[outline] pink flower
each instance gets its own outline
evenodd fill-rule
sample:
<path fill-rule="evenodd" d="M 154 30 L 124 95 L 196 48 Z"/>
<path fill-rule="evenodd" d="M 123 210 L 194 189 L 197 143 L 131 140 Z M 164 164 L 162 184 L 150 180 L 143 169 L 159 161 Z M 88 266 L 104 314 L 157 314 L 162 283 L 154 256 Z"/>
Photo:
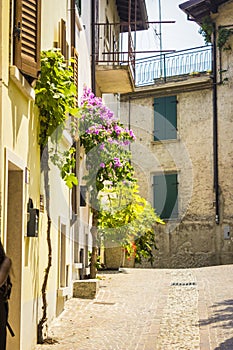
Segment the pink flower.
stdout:
<path fill-rule="evenodd" d="M 121 167 L 122 165 L 119 158 L 115 157 L 114 160 L 114 167 Z"/>

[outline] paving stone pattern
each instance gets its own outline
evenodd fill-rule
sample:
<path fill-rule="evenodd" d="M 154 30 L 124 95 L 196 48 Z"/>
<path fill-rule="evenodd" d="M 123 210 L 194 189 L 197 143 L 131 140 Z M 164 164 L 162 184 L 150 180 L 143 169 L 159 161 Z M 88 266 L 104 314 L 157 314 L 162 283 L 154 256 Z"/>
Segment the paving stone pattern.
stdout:
<path fill-rule="evenodd" d="M 95 300 L 87 300 L 74 298 L 67 301 L 64 312 L 58 318 L 54 320 L 49 328 L 49 336 L 56 340 L 55 344 L 45 344 L 36 346 L 35 350 L 60 350 L 145 350 L 178 350 L 182 349 L 191 350 L 233 350 L 233 265 L 220 266 L 195 269 L 125 269 L 122 273 L 106 272 L 101 274 L 100 290 Z"/>

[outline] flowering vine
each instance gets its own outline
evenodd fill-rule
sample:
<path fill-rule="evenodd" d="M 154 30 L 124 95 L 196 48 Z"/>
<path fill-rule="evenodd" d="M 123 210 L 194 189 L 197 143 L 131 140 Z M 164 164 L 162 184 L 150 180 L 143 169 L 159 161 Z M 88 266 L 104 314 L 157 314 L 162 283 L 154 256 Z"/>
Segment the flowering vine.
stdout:
<path fill-rule="evenodd" d="M 91 277 L 94 278 L 96 273 L 94 270 L 97 256 L 97 230 L 99 210 L 99 203 L 98 196 L 99 192 L 103 190 L 106 184 L 113 186 L 120 182 L 125 180 L 133 182 L 135 181 L 133 168 L 130 161 L 131 155 L 129 148 L 130 143 L 135 140 L 135 136 L 132 130 L 125 128 L 123 124 L 116 118 L 111 110 L 103 104 L 102 99 L 95 96 L 89 88 L 85 87 L 79 111 L 80 115 L 79 125 L 80 143 L 84 148 L 86 156 L 86 165 L 88 172 L 85 177 L 87 185 L 90 191 L 90 202 L 93 215 L 92 228 L 93 246 L 91 264 Z"/>

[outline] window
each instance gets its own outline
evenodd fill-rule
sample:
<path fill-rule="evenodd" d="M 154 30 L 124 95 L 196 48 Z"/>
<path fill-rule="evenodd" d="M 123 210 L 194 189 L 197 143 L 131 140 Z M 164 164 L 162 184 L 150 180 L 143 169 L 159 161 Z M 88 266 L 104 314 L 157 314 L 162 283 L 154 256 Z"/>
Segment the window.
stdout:
<path fill-rule="evenodd" d="M 80 186 L 80 205 L 81 207 L 85 207 L 86 205 L 87 190 L 87 186 Z"/>
<path fill-rule="evenodd" d="M 176 96 L 168 96 L 164 97 L 156 98 L 154 100 L 154 141 L 173 139 L 177 139 L 177 100 Z"/>
<path fill-rule="evenodd" d="M 81 4 L 81 0 L 75 0 L 75 4 L 77 8 L 79 16 L 81 16 L 81 9 L 82 11 Z"/>
<path fill-rule="evenodd" d="M 153 201 L 155 210 L 158 215 L 163 219 L 169 219 L 178 217 L 178 187 L 177 174 L 162 174 L 160 175 L 155 175 L 153 178 L 153 195 L 154 199 Z"/>
<path fill-rule="evenodd" d="M 15 0 L 14 32 L 13 30 L 14 38 L 14 55 L 13 62 L 23 74 L 27 77 L 29 81 L 37 78 L 40 67 L 40 37 L 41 15 L 41 0 Z"/>

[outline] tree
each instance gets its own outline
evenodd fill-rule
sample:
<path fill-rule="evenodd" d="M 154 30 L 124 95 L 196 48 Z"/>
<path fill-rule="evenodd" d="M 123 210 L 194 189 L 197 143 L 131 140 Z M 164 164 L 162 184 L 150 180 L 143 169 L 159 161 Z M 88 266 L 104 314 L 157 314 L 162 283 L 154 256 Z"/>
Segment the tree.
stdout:
<path fill-rule="evenodd" d="M 131 182 L 135 182 L 134 174 L 134 170 L 130 162 L 131 154 L 128 149 L 129 144 L 135 140 L 135 137 L 132 130 L 125 128 L 121 122 L 114 116 L 113 112 L 104 105 L 101 98 L 96 97 L 89 88 L 85 88 L 79 111 L 80 115 L 79 127 L 80 139 L 80 144 L 84 147 L 86 158 L 87 175 L 85 177 L 90 194 L 90 203 L 92 214 L 92 226 L 91 230 L 93 243 L 92 245 L 91 266 L 91 278 L 96 278 L 96 273 L 97 251 L 98 248 L 97 243 L 98 217 L 100 209 L 100 204 L 98 196 L 105 186 L 110 184 L 114 187 L 117 184 L 125 180 Z"/>

